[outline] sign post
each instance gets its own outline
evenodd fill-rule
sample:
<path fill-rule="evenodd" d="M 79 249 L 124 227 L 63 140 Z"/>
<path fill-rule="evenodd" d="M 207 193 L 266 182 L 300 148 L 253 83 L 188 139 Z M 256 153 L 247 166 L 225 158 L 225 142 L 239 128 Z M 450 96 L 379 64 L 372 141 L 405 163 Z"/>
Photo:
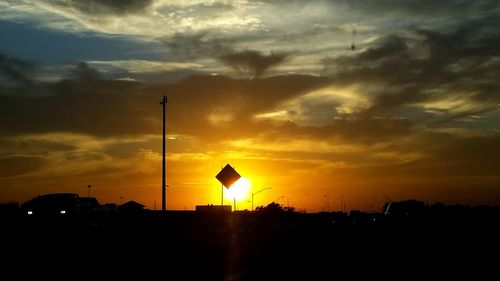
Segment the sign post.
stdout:
<path fill-rule="evenodd" d="M 241 176 L 237 173 L 235 169 L 228 164 L 216 175 L 216 177 L 221 183 L 222 184 L 221 189 L 221 208 L 222 210 L 223 202 L 223 186 L 229 189 Z"/>

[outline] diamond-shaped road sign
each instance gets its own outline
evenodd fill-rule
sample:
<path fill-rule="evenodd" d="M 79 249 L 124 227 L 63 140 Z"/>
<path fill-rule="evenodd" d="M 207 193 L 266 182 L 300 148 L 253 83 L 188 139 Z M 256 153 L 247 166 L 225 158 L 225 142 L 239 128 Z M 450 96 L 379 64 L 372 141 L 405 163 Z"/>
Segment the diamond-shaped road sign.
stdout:
<path fill-rule="evenodd" d="M 225 187 L 229 189 L 241 176 L 234 170 L 235 169 L 228 164 L 216 175 L 216 177 Z"/>

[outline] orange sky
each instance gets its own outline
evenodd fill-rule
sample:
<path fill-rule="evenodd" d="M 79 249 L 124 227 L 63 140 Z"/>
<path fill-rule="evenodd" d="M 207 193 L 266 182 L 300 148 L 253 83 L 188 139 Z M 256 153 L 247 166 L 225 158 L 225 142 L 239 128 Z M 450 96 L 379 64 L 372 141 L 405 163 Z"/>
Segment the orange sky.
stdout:
<path fill-rule="evenodd" d="M 238 209 L 251 209 L 251 192 L 271 187 L 255 196 L 255 207 L 275 201 L 305 211 L 340 210 L 343 199 L 347 209 L 380 210 L 386 200 L 418 199 L 429 203 L 500 204 L 500 86 L 500 50 L 494 38 L 499 38 L 499 4 L 484 0 L 457 5 L 452 1 L 382 1 L 376 4 L 369 1 L 213 1 L 206 3 L 195 1 L 71 1 L 22 0 L 0 3 L 0 39 L 0 69 L 0 202 L 23 202 L 39 194 L 57 192 L 74 192 L 86 197 L 88 184 L 92 184 L 91 193 L 102 203 L 117 203 L 134 199 L 152 209 L 161 207 L 161 96 L 168 95 L 167 115 L 168 209 L 193 209 L 197 204 L 220 204 L 220 186 L 215 176 L 223 165 L 230 164 L 252 183 L 247 197 L 238 201 Z M 229 194 L 224 203 L 233 204 Z"/>

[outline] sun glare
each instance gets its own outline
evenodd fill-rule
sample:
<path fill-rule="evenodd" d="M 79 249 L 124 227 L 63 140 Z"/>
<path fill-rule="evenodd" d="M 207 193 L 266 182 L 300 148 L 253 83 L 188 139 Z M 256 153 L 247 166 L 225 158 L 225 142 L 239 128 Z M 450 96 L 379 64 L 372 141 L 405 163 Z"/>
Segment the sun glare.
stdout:
<path fill-rule="evenodd" d="M 227 190 L 229 199 L 230 198 L 234 198 L 238 201 L 244 200 L 245 199 L 249 197 L 250 191 L 251 183 L 249 179 L 244 177 L 241 177 L 240 179 L 233 184 L 231 188 Z"/>

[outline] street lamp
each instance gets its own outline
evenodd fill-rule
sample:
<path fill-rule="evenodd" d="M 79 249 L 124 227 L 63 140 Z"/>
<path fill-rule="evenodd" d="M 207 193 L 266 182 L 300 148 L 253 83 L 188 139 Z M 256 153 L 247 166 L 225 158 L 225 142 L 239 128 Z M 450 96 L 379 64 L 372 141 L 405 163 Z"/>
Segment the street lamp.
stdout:
<path fill-rule="evenodd" d="M 254 211 L 254 195 L 259 193 L 268 189 L 271 189 L 271 187 L 266 187 L 262 189 L 261 189 L 258 191 L 252 193 L 252 211 Z"/>

